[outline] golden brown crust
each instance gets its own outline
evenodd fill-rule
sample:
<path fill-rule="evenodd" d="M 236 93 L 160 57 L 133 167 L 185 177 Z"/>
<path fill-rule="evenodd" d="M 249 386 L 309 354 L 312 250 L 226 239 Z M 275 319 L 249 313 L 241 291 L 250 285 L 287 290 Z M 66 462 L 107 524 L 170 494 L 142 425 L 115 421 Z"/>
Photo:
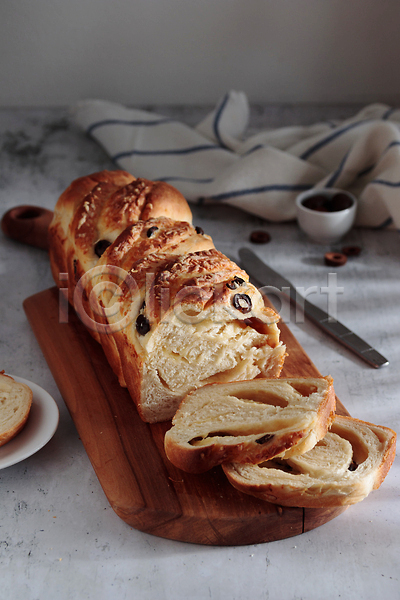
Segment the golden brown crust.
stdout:
<path fill-rule="evenodd" d="M 235 446 L 229 446 L 223 443 L 223 440 L 202 448 L 195 448 L 191 451 L 185 448 L 178 448 L 171 440 L 170 436 L 165 436 L 165 451 L 167 456 L 171 463 L 183 471 L 190 473 L 199 474 L 203 473 L 218 465 L 235 462 L 257 464 L 261 463 L 269 457 L 275 456 L 284 452 L 295 445 L 302 440 L 304 434 L 301 432 L 293 432 L 284 436 L 275 437 L 274 443 L 264 447 L 258 446 L 253 441 L 237 443 Z"/>
<path fill-rule="evenodd" d="M 75 215 L 86 199 L 99 184 L 113 184 L 117 188 L 125 185 L 134 180 L 133 176 L 124 171 L 110 171 L 106 170 L 82 177 L 73 181 L 60 196 L 55 206 L 53 219 L 49 229 L 49 254 L 52 273 L 55 283 L 60 287 L 65 287 L 65 279 L 60 278 L 60 274 L 69 274 L 69 299 L 72 303 L 73 291 L 77 279 L 73 272 L 77 270 L 78 264 L 73 242 L 75 235 L 70 229 Z M 82 268 L 78 269 L 82 273 Z"/>
<path fill-rule="evenodd" d="M 141 178 L 136 178 L 125 171 L 103 171 L 75 180 L 61 195 L 55 207 L 53 220 L 49 228 L 50 260 L 53 277 L 60 287 L 59 273 L 68 273 L 70 277 L 69 286 L 71 302 L 76 283 L 86 271 L 96 265 L 98 258 L 95 248 L 96 243 L 102 240 L 112 243 L 127 226 L 138 221 L 163 216 L 172 216 L 176 219 L 191 222 L 192 215 L 188 204 L 180 192 L 165 182 L 154 182 Z"/>
<path fill-rule="evenodd" d="M 146 221 L 141 220 L 125 228 L 112 244 L 104 253 L 97 263 L 99 265 L 111 264 L 131 272 L 140 270 L 136 265 L 141 261 L 141 269 L 146 270 L 145 262 L 147 258 L 160 255 L 169 255 L 178 257 L 187 252 L 194 252 L 215 247 L 209 235 L 199 234 L 190 223 L 171 219 L 163 216 L 158 218 L 153 218 Z"/>

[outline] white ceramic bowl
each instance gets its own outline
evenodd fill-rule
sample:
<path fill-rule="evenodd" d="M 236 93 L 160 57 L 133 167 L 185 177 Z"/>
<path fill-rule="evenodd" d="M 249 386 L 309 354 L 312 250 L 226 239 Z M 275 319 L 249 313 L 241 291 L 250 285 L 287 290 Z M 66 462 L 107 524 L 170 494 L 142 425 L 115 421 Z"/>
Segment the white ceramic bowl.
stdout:
<path fill-rule="evenodd" d="M 350 230 L 353 225 L 357 209 L 357 201 L 354 195 L 346 191 L 332 188 L 325 189 L 312 189 L 302 193 L 296 198 L 296 207 L 298 224 L 311 240 L 321 244 L 331 244 L 338 241 Z M 304 206 L 303 202 L 308 199 L 319 196 L 323 196 L 328 199 L 332 199 L 338 193 L 345 195 L 351 202 L 350 207 L 330 212 L 323 212 Z"/>

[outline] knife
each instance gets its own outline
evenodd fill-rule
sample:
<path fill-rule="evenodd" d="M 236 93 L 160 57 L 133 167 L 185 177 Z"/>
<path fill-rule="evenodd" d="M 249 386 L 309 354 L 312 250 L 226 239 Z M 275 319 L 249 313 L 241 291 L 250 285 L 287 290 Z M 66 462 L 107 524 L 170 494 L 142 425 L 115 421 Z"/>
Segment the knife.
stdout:
<path fill-rule="evenodd" d="M 272 287 L 281 294 L 290 300 L 291 303 L 301 307 L 305 314 L 312 322 L 366 362 L 370 366 L 376 368 L 380 368 L 389 364 L 389 361 L 362 339 L 341 323 L 324 311 L 310 302 L 300 294 L 296 288 L 284 277 L 275 271 L 261 260 L 257 255 L 247 248 L 240 248 L 239 253 L 240 259 L 246 271 L 260 284 L 265 286 Z M 259 290 L 267 295 L 269 291 Z"/>

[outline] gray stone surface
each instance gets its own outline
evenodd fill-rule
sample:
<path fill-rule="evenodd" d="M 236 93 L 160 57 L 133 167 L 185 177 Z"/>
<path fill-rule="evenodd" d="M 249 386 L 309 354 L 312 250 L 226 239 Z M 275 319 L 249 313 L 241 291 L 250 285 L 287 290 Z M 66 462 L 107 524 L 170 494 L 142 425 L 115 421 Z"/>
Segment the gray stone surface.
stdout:
<path fill-rule="evenodd" d="M 121 521 L 109 506 L 22 309 L 22 299 L 53 285 L 46 252 L 16 243 L 0 235 L 1 302 L 0 307 L 0 368 L 39 384 L 55 398 L 60 410 L 60 424 L 52 440 L 36 454 L 22 462 L 0 471 L 0 555 L 1 597 L 14 600 L 155 599 L 240 599 L 263 600 L 339 598 L 396 600 L 399 596 L 400 517 L 399 509 L 399 464 L 397 459 L 381 489 L 328 524 L 297 537 L 268 544 L 227 548 L 198 546 L 161 539 L 134 530 Z M 400 288 L 399 267 L 400 245 L 398 231 L 352 230 L 342 243 L 361 245 L 362 254 L 337 271 L 337 285 L 344 289 L 337 299 L 337 317 L 391 360 L 390 367 L 377 371 L 368 367 L 308 322 L 292 316 L 288 324 L 321 373 L 333 375 L 337 394 L 354 417 L 399 429 Z M 69 124 L 64 109 L 0 110 L 0 212 L 19 204 L 39 205 L 52 209 L 59 194 L 76 177 L 113 166 L 101 148 Z M 309 299 L 325 309 L 328 296 L 321 291 L 331 270 L 323 264 L 323 255 L 329 248 L 308 242 L 295 223 L 272 224 L 227 206 L 194 206 L 194 221 L 213 237 L 217 248 L 237 260 L 239 247 L 248 246 L 298 286 L 310 291 Z M 352 116 L 358 107 L 274 107 L 253 107 L 250 130 Z M 156 107 L 157 112 L 173 115 L 189 124 L 195 124 L 206 114 L 206 108 Z M 263 246 L 253 246 L 248 236 L 256 227 L 269 231 L 272 242 Z"/>

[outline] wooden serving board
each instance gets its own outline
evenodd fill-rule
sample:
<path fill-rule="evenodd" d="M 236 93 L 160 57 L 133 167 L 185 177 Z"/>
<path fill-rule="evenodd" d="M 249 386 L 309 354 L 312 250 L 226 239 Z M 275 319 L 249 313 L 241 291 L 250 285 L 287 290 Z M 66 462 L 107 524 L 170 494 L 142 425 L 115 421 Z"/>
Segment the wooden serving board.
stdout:
<path fill-rule="evenodd" d="M 202 475 L 187 474 L 174 467 L 165 456 L 163 443 L 164 435 L 170 423 L 146 425 L 139 417 L 135 406 L 126 389 L 121 388 L 107 361 L 100 345 L 91 337 L 72 310 L 69 310 L 68 323 L 59 321 L 59 290 L 54 287 L 27 298 L 24 302 L 25 312 L 73 420 L 91 462 L 108 500 L 117 515 L 133 528 L 165 538 L 208 545 L 242 545 L 273 541 L 297 535 L 321 525 L 342 513 L 345 508 L 315 509 L 289 508 L 277 506 L 238 492 L 227 480 L 220 466 Z M 315 376 L 319 373 L 288 328 L 281 324 L 281 336 L 289 352 L 282 376 Z M 337 413 L 348 414 L 339 400 Z"/>

